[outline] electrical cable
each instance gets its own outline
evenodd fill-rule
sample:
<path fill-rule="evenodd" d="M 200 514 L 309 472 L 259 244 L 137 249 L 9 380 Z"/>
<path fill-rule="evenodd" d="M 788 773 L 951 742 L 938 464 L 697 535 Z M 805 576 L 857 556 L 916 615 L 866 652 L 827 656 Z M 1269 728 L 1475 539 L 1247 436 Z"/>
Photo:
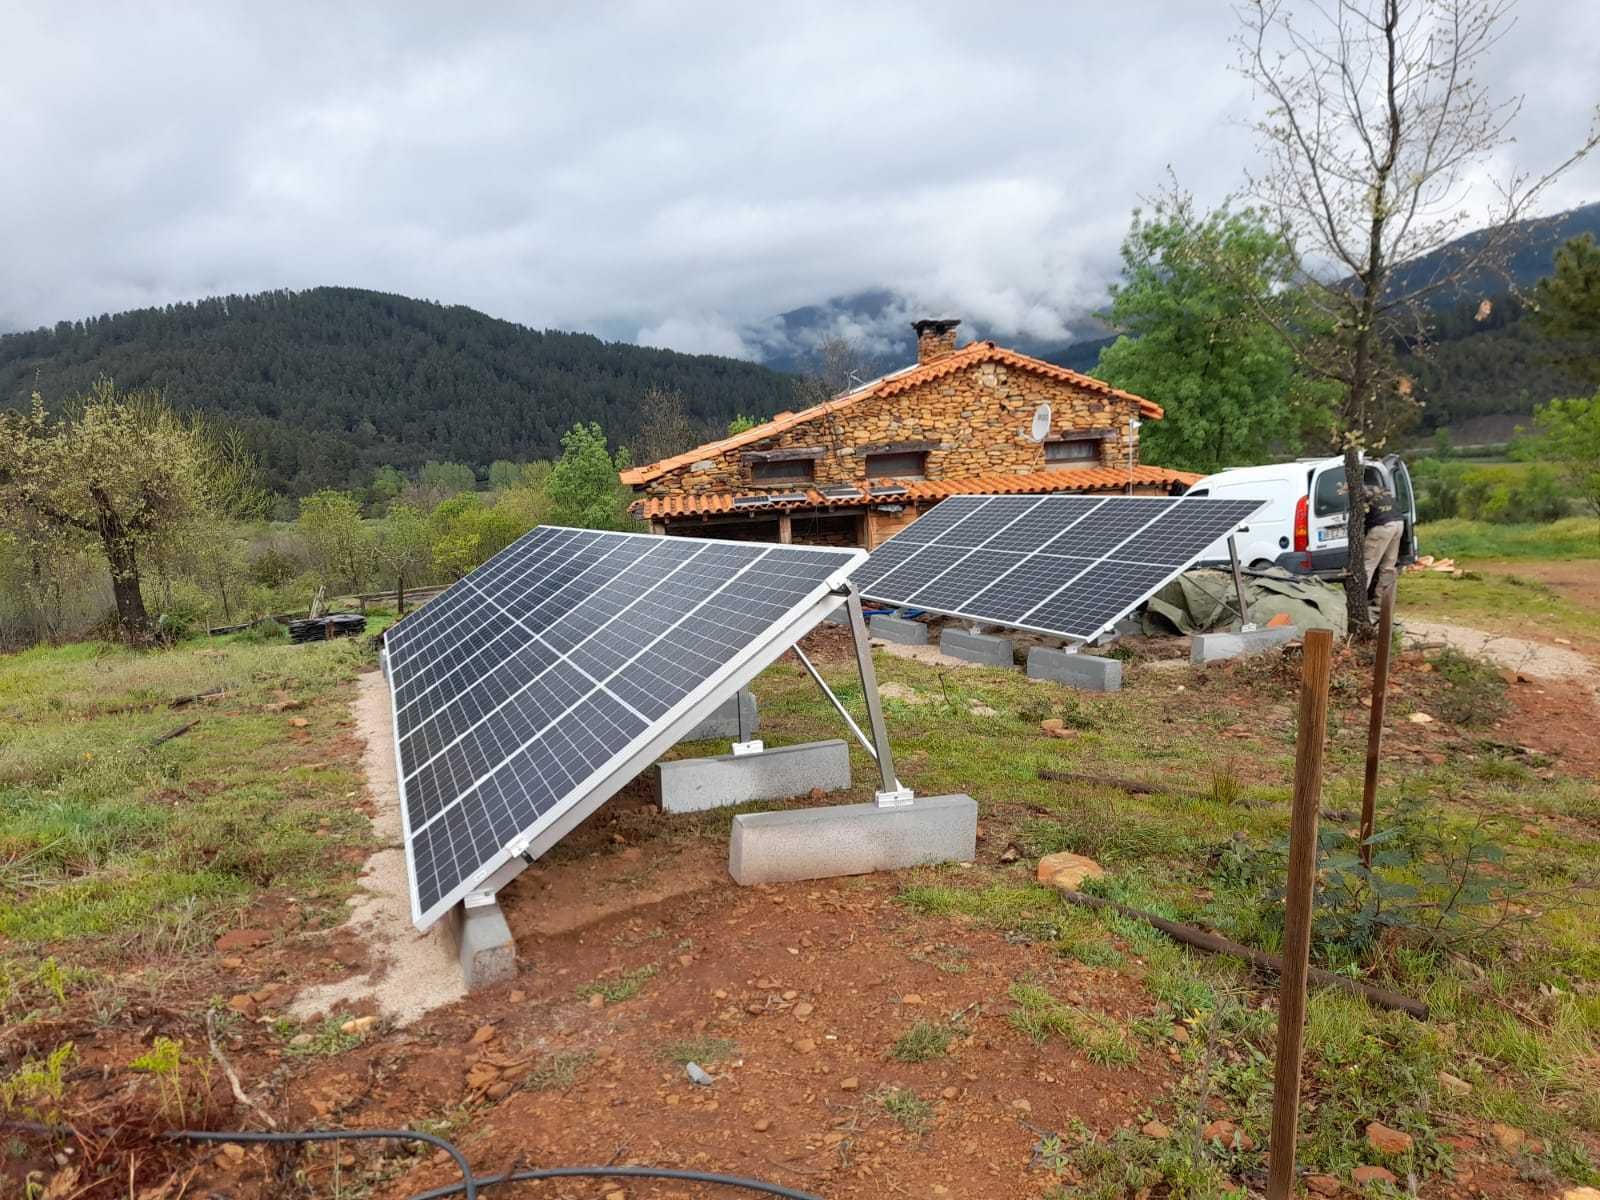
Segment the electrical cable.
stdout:
<path fill-rule="evenodd" d="M 467 1200 L 476 1200 L 480 1189 L 514 1183 L 563 1178 L 620 1178 L 657 1179 L 699 1183 L 742 1190 L 794 1200 L 823 1200 L 814 1194 L 749 1177 L 692 1170 L 636 1166 L 575 1166 L 525 1169 L 484 1176 L 475 1175 L 463 1151 L 447 1139 L 421 1131 L 400 1129 L 270 1131 L 185 1130 L 169 1131 L 159 1136 L 176 1141 L 219 1143 L 287 1144 L 349 1140 L 390 1140 L 423 1142 L 448 1153 L 462 1174 L 462 1180 L 416 1194 L 410 1200 L 437 1200 L 462 1194 Z M 64 1136 L 74 1134 L 73 1128 L 18 1120 L 0 1120 L 0 1127 L 47 1136 Z"/>

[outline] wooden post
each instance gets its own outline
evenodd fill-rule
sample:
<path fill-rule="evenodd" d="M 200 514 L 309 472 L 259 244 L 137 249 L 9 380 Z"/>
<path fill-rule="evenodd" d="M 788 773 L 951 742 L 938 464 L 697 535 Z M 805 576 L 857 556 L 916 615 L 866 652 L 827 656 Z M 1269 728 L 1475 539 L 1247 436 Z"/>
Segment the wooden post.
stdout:
<path fill-rule="evenodd" d="M 1363 866 L 1371 868 L 1371 847 L 1367 843 L 1375 832 L 1375 804 L 1379 761 L 1382 743 L 1393 628 L 1393 614 L 1397 584 L 1393 584 L 1383 592 L 1380 603 L 1380 614 L 1371 697 L 1360 828 L 1360 855 Z"/>
<path fill-rule="evenodd" d="M 779 512 L 777 519 L 779 540 L 780 544 L 792 544 L 792 519 L 789 512 Z"/>
<path fill-rule="evenodd" d="M 1279 1017 L 1269 1151 L 1268 1200 L 1289 1200 L 1293 1192 L 1300 1083 L 1316 861 L 1317 827 L 1332 651 L 1332 632 L 1322 628 L 1305 633 L 1302 683 L 1298 719 L 1295 780 L 1291 817 Z"/>

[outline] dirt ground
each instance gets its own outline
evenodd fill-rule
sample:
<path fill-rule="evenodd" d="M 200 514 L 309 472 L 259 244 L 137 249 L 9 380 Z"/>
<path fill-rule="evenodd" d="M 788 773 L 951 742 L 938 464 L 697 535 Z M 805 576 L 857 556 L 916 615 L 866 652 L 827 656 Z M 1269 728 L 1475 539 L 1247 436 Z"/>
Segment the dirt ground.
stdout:
<path fill-rule="evenodd" d="M 219 1070 L 201 1107 L 225 1124 L 245 1121 L 256 1099 L 284 1126 L 423 1126 L 459 1142 L 479 1171 L 534 1165 L 645 1163 L 751 1175 L 830 1197 L 1030 1196 L 1074 1181 L 1070 1170 L 1043 1169 L 1059 1136 L 1079 1125 L 1099 1135 L 1179 1124 L 1166 1098 L 1179 1073 L 1180 1027 L 1131 1041 L 1136 1061 L 1111 1069 L 1059 1038 L 1037 1044 L 1010 1026 L 1012 982 L 1028 979 L 1125 1027 L 1158 1013 L 1133 952 L 1121 969 L 1091 967 L 959 917 L 912 916 L 896 898 L 906 878 L 877 876 L 743 890 L 727 877 L 725 820 L 712 813 L 670 823 L 655 809 L 652 779 L 636 780 L 501 894 L 521 956 L 514 980 L 466 997 L 445 944 L 410 927 L 381 679 L 372 673 L 358 687 L 351 754 L 362 752 L 379 841 L 348 923 L 332 931 L 302 927 L 294 897 L 274 896 L 218 942 L 207 965 L 169 990 L 171 1008 L 152 998 L 84 1040 L 75 1084 L 86 1115 L 113 1113 L 127 1083 L 121 1072 L 163 1016 L 194 1018 L 177 998 L 219 997 L 233 1024 L 218 1044 L 246 1099 L 240 1102 Z M 226 1147 L 195 1162 L 170 1149 L 145 1148 L 184 1184 L 132 1200 L 174 1200 L 180 1194 L 245 1200 L 286 1194 L 345 1195 L 401 1198 L 458 1178 L 445 1157 L 346 1144 L 291 1158 L 260 1147 Z M 1511 710 L 1491 734 L 1499 744 L 1559 758 L 1567 772 L 1600 779 L 1593 692 L 1569 669 L 1584 658 L 1566 647 L 1501 639 L 1481 650 L 1509 656 Z M 527 1194 L 633 1200 L 730 1194 L 683 1184 L 568 1182 Z M 975 867 L 1023 883 L 1032 864 L 1012 861 L 1010 818 L 985 816 Z M 1540 1194 L 1504 1175 L 1483 1142 L 1463 1137 L 1458 1159 L 1476 1194 Z M 896 1059 L 895 1042 L 921 1021 L 955 1031 L 948 1054 L 916 1063 Z M 1445 729 L 1398 724 L 1390 746 L 1396 756 L 1443 761 Z M 287 1015 L 318 1038 L 373 1017 L 330 1054 L 295 1046 L 274 1023 Z M 1208 675 L 1217 699 L 1257 704 L 1262 680 L 1246 670 Z M 851 655 L 847 631 L 823 628 L 806 643 L 814 659 L 837 663 Z M 713 1079 L 699 1087 L 678 1059 L 693 1053 Z M 1417 635 L 1457 642 L 1467 633 L 1414 627 Z M 1464 1194 L 1440 1177 L 1425 1194 Z M 1144 649 L 1159 660 L 1173 651 L 1163 642 Z"/>

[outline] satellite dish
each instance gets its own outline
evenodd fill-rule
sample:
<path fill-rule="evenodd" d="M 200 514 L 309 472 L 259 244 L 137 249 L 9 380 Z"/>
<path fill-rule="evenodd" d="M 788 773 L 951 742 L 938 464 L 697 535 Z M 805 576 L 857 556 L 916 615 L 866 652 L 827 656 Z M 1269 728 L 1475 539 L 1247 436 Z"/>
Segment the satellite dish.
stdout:
<path fill-rule="evenodd" d="M 1049 434 L 1052 418 L 1052 410 L 1049 403 L 1043 403 L 1038 406 L 1033 416 L 1029 436 L 1033 442 L 1042 442 Z"/>

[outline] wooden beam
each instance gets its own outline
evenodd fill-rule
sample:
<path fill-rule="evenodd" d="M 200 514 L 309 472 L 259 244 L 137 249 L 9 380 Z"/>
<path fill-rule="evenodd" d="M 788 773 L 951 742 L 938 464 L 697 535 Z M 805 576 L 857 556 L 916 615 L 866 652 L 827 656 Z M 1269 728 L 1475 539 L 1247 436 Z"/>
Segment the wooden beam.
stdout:
<path fill-rule="evenodd" d="M 792 461 L 822 458 L 826 452 L 825 447 L 791 447 L 786 448 L 758 451 L 747 451 L 742 457 L 745 463 Z"/>
<path fill-rule="evenodd" d="M 781 512 L 778 516 L 778 525 L 779 543 L 784 544 L 792 544 L 792 522 L 790 512 Z"/>
<path fill-rule="evenodd" d="M 1393 637 L 1393 617 L 1396 587 L 1392 584 L 1382 595 L 1376 648 L 1363 787 L 1359 853 L 1364 866 L 1370 869 L 1372 851 L 1368 841 L 1375 834 L 1375 807 L 1379 762 L 1382 745 L 1390 655 Z"/>

